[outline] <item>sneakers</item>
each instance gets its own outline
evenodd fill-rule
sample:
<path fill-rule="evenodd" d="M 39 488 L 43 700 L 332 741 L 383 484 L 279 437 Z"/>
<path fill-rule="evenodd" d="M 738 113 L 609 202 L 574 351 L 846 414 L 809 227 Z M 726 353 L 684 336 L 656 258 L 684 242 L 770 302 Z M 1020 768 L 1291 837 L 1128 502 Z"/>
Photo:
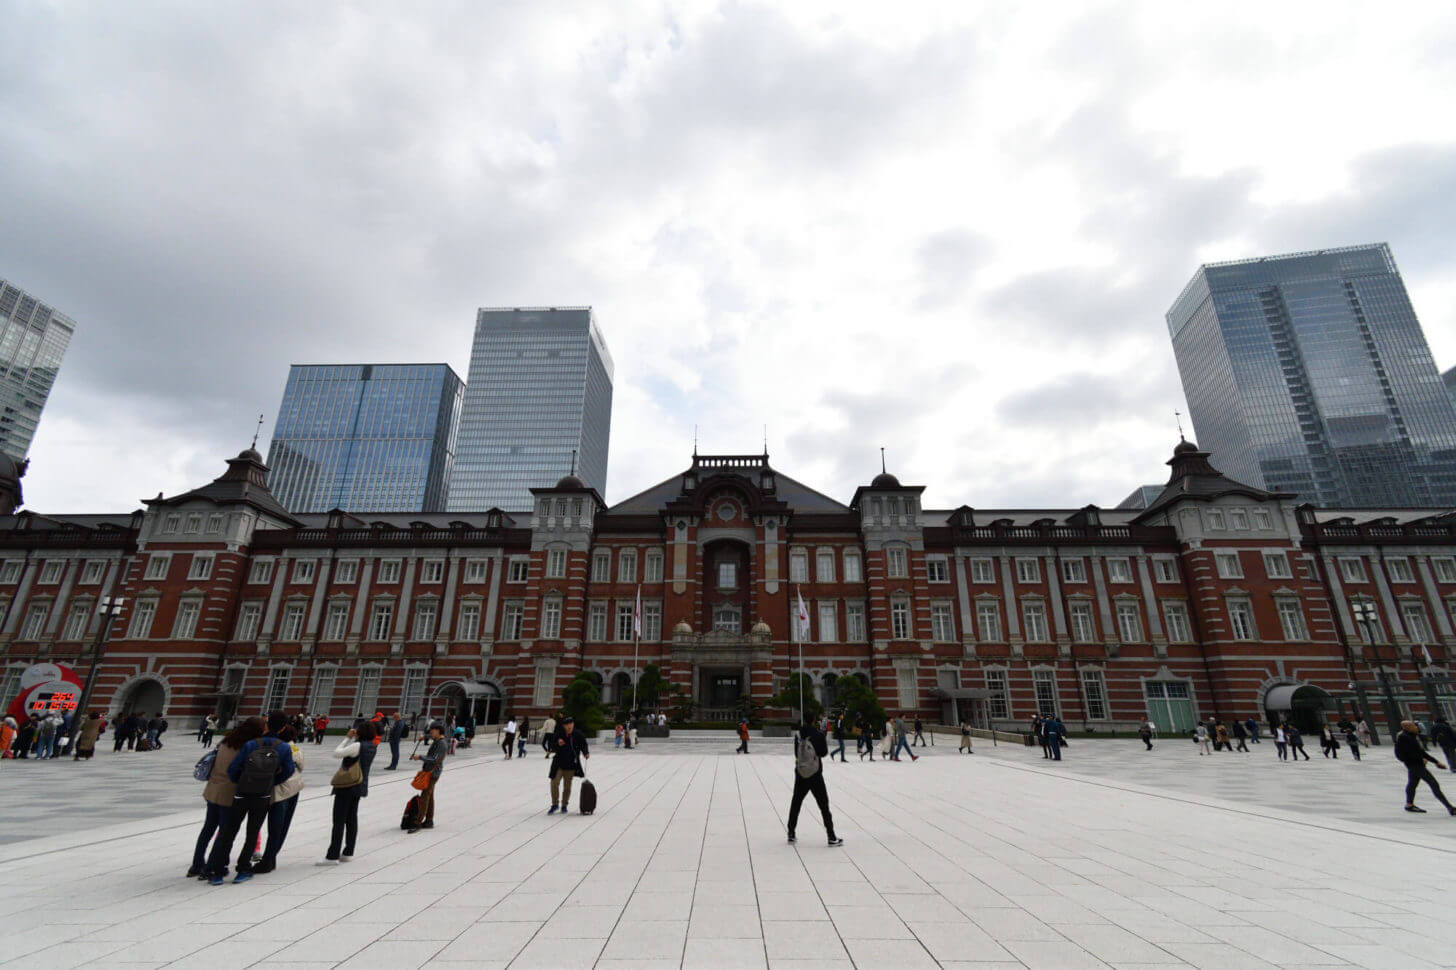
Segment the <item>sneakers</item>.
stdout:
<path fill-rule="evenodd" d="M 416 825 L 407 829 L 407 834 L 417 834 L 420 830 L 420 826 Z"/>
<path fill-rule="evenodd" d="M 254 865 L 252 872 L 254 874 L 266 874 L 275 870 L 277 864 L 265 861 Z"/>
<path fill-rule="evenodd" d="M 1404 810 L 1407 812 L 1416 813 L 1426 813 L 1426 810 L 1414 805 L 1407 805 Z"/>
<path fill-rule="evenodd" d="M 254 877 L 252 872 L 240 872 L 235 875 L 233 881 L 235 884 L 244 882 L 249 880 Z"/>
<path fill-rule="evenodd" d="M 843 845 L 844 843 L 842 838 L 834 837 L 829 837 L 827 844 L 830 847 L 838 847 Z"/>
<path fill-rule="evenodd" d="M 560 811 L 562 815 L 568 814 L 569 810 L 568 806 L 564 801 L 561 806 Z"/>
<path fill-rule="evenodd" d="M 338 864 L 338 860 L 330 859 L 326 858 L 315 863 L 315 867 L 332 867 Z"/>
<path fill-rule="evenodd" d="M 343 863 L 353 862 L 353 855 L 349 853 L 342 853 L 339 861 Z"/>
<path fill-rule="evenodd" d="M 548 815 L 556 814 L 559 810 L 559 806 L 553 803 L 553 804 L 548 811 Z"/>
<path fill-rule="evenodd" d="M 429 829 L 433 829 L 434 827 L 433 821 L 427 820 L 422 823 L 420 827 L 427 830 Z"/>
<path fill-rule="evenodd" d="M 220 886 L 224 884 L 225 880 L 223 876 L 219 875 L 211 875 L 207 877 L 208 883 L 213 886 Z"/>
<path fill-rule="evenodd" d="M 192 868 L 187 871 L 185 878 L 196 878 L 200 877 L 204 874 L 201 869 Z"/>
<path fill-rule="evenodd" d="M 788 843 L 792 844 L 796 843 L 796 835 L 793 833 L 788 833 L 787 838 Z"/>

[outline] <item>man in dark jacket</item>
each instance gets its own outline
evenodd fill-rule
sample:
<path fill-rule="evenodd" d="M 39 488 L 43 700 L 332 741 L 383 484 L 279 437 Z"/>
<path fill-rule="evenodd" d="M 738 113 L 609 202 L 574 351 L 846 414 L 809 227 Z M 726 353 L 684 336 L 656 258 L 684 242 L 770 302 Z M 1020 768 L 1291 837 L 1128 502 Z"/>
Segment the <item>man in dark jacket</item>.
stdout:
<path fill-rule="evenodd" d="M 926 741 L 923 733 L 924 729 L 922 720 L 917 716 L 913 721 L 914 739 L 911 745 L 917 744 L 920 746 L 926 746 Z"/>
<path fill-rule="evenodd" d="M 794 784 L 787 824 L 787 838 L 790 843 L 796 842 L 796 828 L 801 807 L 805 795 L 812 792 L 819 808 L 828 839 L 828 845 L 832 847 L 842 845 L 844 841 L 836 836 L 822 769 L 822 762 L 828 752 L 826 737 L 807 721 L 800 728 L 795 741 L 795 763 Z"/>
<path fill-rule="evenodd" d="M 1448 764 L 1452 765 L 1451 771 L 1456 771 L 1456 732 L 1449 723 L 1445 715 L 1436 716 L 1431 735 L 1432 739 L 1444 751 Z"/>
<path fill-rule="evenodd" d="M 400 744 L 407 731 L 407 725 L 400 712 L 396 712 L 388 730 L 388 742 L 391 753 L 391 760 L 386 770 L 397 770 L 400 753 Z"/>
<path fill-rule="evenodd" d="M 253 875 L 252 852 L 270 807 L 274 787 L 290 778 L 297 770 L 290 745 L 277 736 L 287 724 L 287 717 L 275 711 L 268 716 L 267 730 L 263 737 L 247 741 L 227 769 L 228 778 L 236 785 L 234 800 L 208 859 L 207 869 L 211 885 L 222 885 L 227 872 L 230 854 L 239 830 L 246 819 L 245 838 L 237 860 L 235 883 L 251 879 Z M 257 766 L 265 764 L 270 759 L 275 765 L 270 778 L 258 773 Z"/>
<path fill-rule="evenodd" d="M 430 772 L 427 787 L 421 792 L 419 805 L 420 821 L 406 831 L 410 834 L 418 832 L 421 828 L 432 829 L 435 804 L 435 790 L 443 769 L 443 760 L 447 756 L 449 748 L 443 724 L 437 722 L 429 724 L 428 733 L 429 746 L 424 756 L 412 753 L 411 760 L 422 759 L 422 770 Z"/>
<path fill-rule="evenodd" d="M 1045 747 L 1051 760 L 1061 760 L 1061 749 L 1066 730 L 1058 717 L 1048 717 L 1042 721 L 1043 741 Z"/>
<path fill-rule="evenodd" d="M 1405 811 L 1424 814 L 1425 810 L 1414 805 L 1414 796 L 1420 782 L 1425 781 L 1436 797 L 1447 809 L 1451 815 L 1456 816 L 1456 810 L 1444 795 L 1440 787 L 1425 765 L 1428 761 L 1443 769 L 1447 766 L 1427 753 L 1421 742 L 1419 728 L 1415 722 L 1407 720 L 1401 722 L 1401 730 L 1395 741 L 1395 755 L 1406 767 L 1408 774 Z"/>
<path fill-rule="evenodd" d="M 588 744 L 584 733 L 574 731 L 574 718 L 564 717 L 559 723 L 552 740 L 552 757 L 549 774 L 552 803 L 547 815 L 554 814 L 559 809 L 564 815 L 567 811 L 573 779 L 583 772 L 583 761 L 589 758 Z"/>

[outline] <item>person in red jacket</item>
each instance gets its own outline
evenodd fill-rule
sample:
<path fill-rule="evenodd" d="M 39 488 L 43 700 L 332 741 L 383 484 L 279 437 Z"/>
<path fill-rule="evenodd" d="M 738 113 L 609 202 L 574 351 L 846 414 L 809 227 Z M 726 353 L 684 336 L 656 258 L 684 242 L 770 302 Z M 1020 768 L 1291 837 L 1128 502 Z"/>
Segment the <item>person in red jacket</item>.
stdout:
<path fill-rule="evenodd" d="M 315 719 L 314 726 L 314 739 L 316 744 L 322 745 L 325 732 L 330 719 L 325 715 L 320 715 Z"/>

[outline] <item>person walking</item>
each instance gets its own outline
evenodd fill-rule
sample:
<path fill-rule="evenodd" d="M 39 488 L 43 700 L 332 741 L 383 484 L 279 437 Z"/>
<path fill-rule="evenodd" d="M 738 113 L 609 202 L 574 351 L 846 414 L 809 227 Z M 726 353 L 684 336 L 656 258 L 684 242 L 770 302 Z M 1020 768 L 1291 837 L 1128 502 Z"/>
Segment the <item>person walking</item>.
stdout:
<path fill-rule="evenodd" d="M 502 747 L 507 761 L 513 757 L 515 747 L 514 743 L 517 729 L 516 720 L 512 717 L 507 720 L 504 732 Z"/>
<path fill-rule="evenodd" d="M 331 781 L 333 803 L 331 836 L 324 860 L 316 865 L 326 866 L 353 860 L 357 843 L 359 802 L 367 793 L 369 768 L 377 751 L 375 725 L 371 722 L 366 722 L 353 729 L 349 730 L 332 754 L 342 762 Z"/>
<path fill-rule="evenodd" d="M 1295 762 L 1301 754 L 1306 761 L 1310 760 L 1303 742 L 1302 734 L 1294 724 L 1286 724 L 1286 734 L 1290 750 L 1290 760 Z"/>
<path fill-rule="evenodd" d="M 36 732 L 36 756 L 38 760 L 45 760 L 51 758 L 51 750 L 55 739 L 56 723 L 57 719 L 52 716 L 48 716 L 39 720 Z"/>
<path fill-rule="evenodd" d="M 1227 752 L 1232 753 L 1233 748 L 1229 738 L 1229 732 L 1227 726 L 1220 721 L 1215 720 L 1215 740 L 1216 738 L 1215 750 L 1221 748 Z"/>
<path fill-rule="evenodd" d="M 1194 740 L 1199 749 L 1198 753 L 1200 757 L 1206 754 L 1211 755 L 1210 744 L 1210 739 L 1207 725 L 1201 720 L 1196 723 L 1194 730 Z"/>
<path fill-rule="evenodd" d="M 88 714 L 73 748 L 73 760 L 85 759 L 90 760 L 94 755 L 95 749 L 102 726 L 102 722 L 96 712 Z"/>
<path fill-rule="evenodd" d="M 236 786 L 228 774 L 228 768 L 246 743 L 262 736 L 266 725 L 261 717 L 252 717 L 241 722 L 221 740 L 213 757 L 213 763 L 202 793 L 205 805 L 204 822 L 196 841 L 191 865 L 185 875 L 189 878 L 210 878 L 206 860 L 209 847 L 215 837 L 224 827 L 235 798 Z"/>
<path fill-rule="evenodd" d="M 1235 719 L 1232 728 L 1233 737 L 1237 742 L 1237 751 L 1248 753 L 1247 741 L 1247 729 L 1245 723 Z"/>
<path fill-rule="evenodd" d="M 829 760 L 834 760 L 836 753 L 843 764 L 846 760 L 845 752 L 846 730 L 844 722 L 844 716 L 841 715 L 835 718 L 833 726 L 833 736 L 837 743 L 835 751 L 830 754 Z"/>
<path fill-rule="evenodd" d="M 329 724 L 329 719 L 327 715 L 321 714 L 314 720 L 314 743 L 317 745 L 322 745 L 328 724 Z"/>
<path fill-rule="evenodd" d="M 874 759 L 876 736 L 872 721 L 869 717 L 863 717 L 860 723 L 860 739 L 863 743 L 863 750 L 859 753 L 862 761 L 867 753 L 872 763 Z"/>
<path fill-rule="evenodd" d="M 1145 750 L 1151 751 L 1153 749 L 1152 740 L 1153 731 L 1151 723 L 1147 717 L 1143 715 L 1138 728 L 1138 735 L 1140 739 L 1145 745 Z"/>
<path fill-rule="evenodd" d="M 914 740 L 911 745 L 917 744 L 920 746 L 926 746 L 923 730 L 923 722 L 918 716 L 913 721 L 914 735 Z"/>
<path fill-rule="evenodd" d="M 1046 735 L 1046 745 L 1053 761 L 1062 761 L 1061 749 L 1065 741 L 1065 727 L 1058 717 L 1052 716 L 1043 720 L 1043 729 Z"/>
<path fill-rule="evenodd" d="M 1041 748 L 1044 759 L 1050 759 L 1050 755 L 1047 746 L 1043 724 L 1043 718 L 1039 715 L 1034 715 L 1031 720 L 1032 732 L 1037 742 Z"/>
<path fill-rule="evenodd" d="M 1456 816 L 1456 810 L 1444 795 L 1438 783 L 1425 766 L 1428 761 L 1441 769 L 1448 767 L 1427 753 L 1421 742 L 1419 728 L 1415 721 L 1405 720 L 1401 722 L 1401 730 L 1395 741 L 1395 755 L 1406 767 L 1408 773 L 1404 811 L 1423 814 L 1427 811 L 1415 805 L 1414 798 L 1420 782 L 1424 781 L 1436 797 L 1447 809 L 1449 814 Z"/>
<path fill-rule="evenodd" d="M 585 734 L 574 730 L 574 718 L 563 716 L 554 743 L 554 750 L 549 773 L 552 804 L 547 815 L 560 812 L 567 813 L 573 778 L 583 773 L 583 761 L 589 759 L 589 749 Z"/>
<path fill-rule="evenodd" d="M 548 716 L 543 725 L 539 743 L 547 758 L 551 757 L 554 740 L 553 736 L 557 725 L 556 718 Z M 631 747 L 631 742 L 635 741 L 630 732 L 632 721 L 629 717 L 627 728 L 624 732 L 624 741 L 628 742 L 627 747 Z"/>
<path fill-rule="evenodd" d="M 0 725 L 0 758 L 8 759 L 14 757 L 15 753 L 13 749 L 17 742 L 18 734 L 18 725 L 12 716 L 6 715 Z"/>
<path fill-rule="evenodd" d="M 893 724 L 894 738 L 890 760 L 899 762 L 899 753 L 902 749 L 911 757 L 912 761 L 918 761 L 918 757 L 911 751 L 908 741 L 909 733 L 904 721 L 903 717 L 896 717 Z"/>
<path fill-rule="evenodd" d="M 1360 717 L 1356 721 L 1355 727 L 1356 735 L 1359 740 L 1362 747 L 1368 748 L 1372 746 L 1371 730 L 1364 717 Z"/>
<path fill-rule="evenodd" d="M 264 848 L 260 859 L 252 865 L 254 874 L 265 874 L 275 870 L 277 858 L 286 838 L 299 801 L 299 795 L 305 785 L 303 774 L 304 765 L 301 745 L 297 744 L 298 728 L 291 723 L 278 732 L 279 740 L 287 744 L 293 757 L 296 770 L 288 779 L 274 787 L 266 818 L 267 832 Z"/>
<path fill-rule="evenodd" d="M 1259 724 L 1256 718 L 1250 717 L 1244 721 L 1244 725 L 1248 732 L 1249 738 L 1255 744 L 1261 743 L 1260 738 Z"/>
<path fill-rule="evenodd" d="M 1444 715 L 1438 715 L 1435 719 L 1435 723 L 1432 729 L 1432 739 L 1444 753 L 1452 771 L 1456 773 L 1456 733 Z"/>
<path fill-rule="evenodd" d="M 841 846 L 844 842 L 835 833 L 823 771 L 823 760 L 828 751 L 825 736 L 806 720 L 801 726 L 795 739 L 795 764 L 793 789 L 787 823 L 787 839 L 790 844 L 796 843 L 796 829 L 803 800 L 807 794 L 812 793 L 820 811 L 829 846 L 834 847 Z"/>
<path fill-rule="evenodd" d="M 419 814 L 417 823 L 406 831 L 411 835 L 422 829 L 432 829 L 434 825 L 435 797 L 436 786 L 443 770 L 443 761 L 447 755 L 448 749 L 443 725 L 437 722 L 430 725 L 428 731 L 429 747 L 424 755 L 412 754 L 410 760 L 422 760 L 422 770 L 430 772 L 426 788 L 420 794 Z"/>
<path fill-rule="evenodd" d="M 745 754 L 749 753 L 748 746 L 750 735 L 748 724 L 746 719 L 740 719 L 737 730 L 737 733 L 740 740 L 740 745 L 735 749 L 735 753 L 740 753 Z"/>
<path fill-rule="evenodd" d="M 218 722 L 215 715 L 209 713 L 204 720 L 202 729 L 201 744 L 206 748 L 210 748 L 218 728 Z"/>
<path fill-rule="evenodd" d="M 960 728 L 961 739 L 958 750 L 964 751 L 968 754 L 973 754 L 971 730 L 969 723 L 962 721 Z"/>
<path fill-rule="evenodd" d="M 240 829 L 246 820 L 246 834 L 237 861 L 234 883 L 252 879 L 252 852 L 267 814 L 275 787 L 288 779 L 296 771 L 290 746 L 275 734 L 287 723 L 282 713 L 274 712 L 268 717 L 266 734 L 245 743 L 227 768 L 227 776 L 235 785 L 233 802 L 207 862 L 209 881 L 213 886 L 224 883 L 233 844 Z"/>
<path fill-rule="evenodd" d="M 1321 744 L 1324 757 L 1338 759 L 1338 752 L 1340 745 L 1334 728 L 1326 723 L 1321 726 Z"/>
<path fill-rule="evenodd" d="M 523 716 L 518 727 L 518 744 L 517 757 L 524 760 L 527 743 L 529 738 L 530 723 L 529 717 Z"/>
<path fill-rule="evenodd" d="M 400 712 L 395 712 L 393 719 L 388 730 L 388 742 L 391 754 L 390 763 L 385 770 L 397 770 L 400 754 L 400 745 L 407 731 L 407 726 Z"/>
<path fill-rule="evenodd" d="M 622 745 L 624 730 L 623 724 L 619 722 L 615 724 L 614 731 L 614 746 L 616 749 L 620 749 Z"/>
<path fill-rule="evenodd" d="M 1361 746 L 1355 726 L 1348 723 L 1344 731 L 1344 735 L 1352 756 L 1357 761 L 1362 760 L 1361 751 Z"/>
<path fill-rule="evenodd" d="M 1287 733 L 1283 724 L 1279 724 L 1273 727 L 1273 733 L 1277 755 L 1280 760 L 1287 760 L 1288 738 Z"/>

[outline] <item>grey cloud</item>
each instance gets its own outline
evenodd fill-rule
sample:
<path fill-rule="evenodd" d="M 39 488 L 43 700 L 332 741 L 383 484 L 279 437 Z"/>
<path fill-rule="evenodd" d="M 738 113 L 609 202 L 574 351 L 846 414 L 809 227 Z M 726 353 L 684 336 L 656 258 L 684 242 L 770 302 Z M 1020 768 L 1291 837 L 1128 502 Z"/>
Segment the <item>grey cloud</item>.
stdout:
<path fill-rule="evenodd" d="M 990 257 L 992 249 L 988 239 L 964 229 L 948 229 L 927 236 L 918 247 L 916 254 L 920 291 L 915 304 L 921 310 L 932 310 L 956 303 L 969 291 L 979 265 Z"/>

